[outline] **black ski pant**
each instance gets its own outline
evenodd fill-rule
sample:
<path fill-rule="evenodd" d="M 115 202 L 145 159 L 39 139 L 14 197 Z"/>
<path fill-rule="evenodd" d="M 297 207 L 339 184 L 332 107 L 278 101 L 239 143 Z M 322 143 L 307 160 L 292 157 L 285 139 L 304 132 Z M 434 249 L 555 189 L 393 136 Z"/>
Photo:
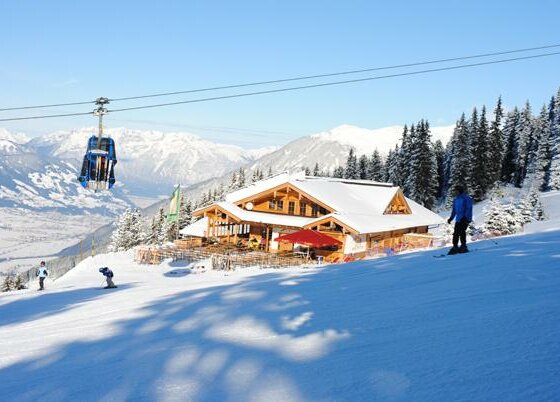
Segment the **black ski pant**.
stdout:
<path fill-rule="evenodd" d="M 459 239 L 460 241 L 462 246 L 466 246 L 466 231 L 469 224 L 468 220 L 465 217 L 458 222 L 455 223 L 453 235 L 453 245 L 454 247 L 458 247 Z"/>
<path fill-rule="evenodd" d="M 39 282 L 40 290 L 43 290 L 44 288 L 44 283 L 45 277 L 39 277 Z"/>

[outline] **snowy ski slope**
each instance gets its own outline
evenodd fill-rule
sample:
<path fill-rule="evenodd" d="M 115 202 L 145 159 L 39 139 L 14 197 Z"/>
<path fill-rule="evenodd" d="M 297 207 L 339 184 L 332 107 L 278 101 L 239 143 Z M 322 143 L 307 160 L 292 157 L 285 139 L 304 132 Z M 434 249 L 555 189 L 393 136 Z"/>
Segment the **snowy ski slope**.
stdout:
<path fill-rule="evenodd" d="M 130 254 L 107 254 L 88 259 L 55 283 L 47 281 L 47 292 L 41 293 L 31 290 L 0 295 L 0 399 L 8 401 L 154 401 L 318 401 L 412 400 L 419 401 L 514 401 L 557 400 L 560 393 L 560 296 L 560 234 L 559 230 L 474 243 L 470 254 L 434 259 L 437 250 L 321 268 L 194 273 L 179 264 L 165 263 L 156 267 L 132 264 Z M 115 270 L 116 290 L 98 290 L 103 279 L 96 269 L 107 264 Z"/>

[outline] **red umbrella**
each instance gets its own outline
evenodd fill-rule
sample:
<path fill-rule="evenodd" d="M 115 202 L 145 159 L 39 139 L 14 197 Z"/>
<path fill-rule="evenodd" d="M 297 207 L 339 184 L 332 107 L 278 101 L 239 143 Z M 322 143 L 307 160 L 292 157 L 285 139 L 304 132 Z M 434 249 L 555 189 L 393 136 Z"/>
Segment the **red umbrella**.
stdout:
<path fill-rule="evenodd" d="M 274 240 L 281 242 L 296 243 L 308 246 L 317 247 L 339 246 L 342 245 L 342 242 L 328 235 L 312 230 L 307 229 L 289 234 L 280 236 Z"/>

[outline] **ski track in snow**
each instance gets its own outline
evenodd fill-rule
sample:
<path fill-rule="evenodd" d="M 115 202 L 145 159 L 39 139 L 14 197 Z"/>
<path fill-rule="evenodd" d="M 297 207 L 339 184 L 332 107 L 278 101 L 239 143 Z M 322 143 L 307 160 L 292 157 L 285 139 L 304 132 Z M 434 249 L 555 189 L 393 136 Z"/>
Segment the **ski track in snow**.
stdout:
<path fill-rule="evenodd" d="M 560 231 L 545 232 L 472 243 L 475 253 L 440 259 L 431 258 L 439 249 L 335 266 L 273 270 L 250 269 L 228 273 L 212 271 L 174 275 L 170 272 L 189 268 L 178 262 L 165 262 L 158 266 L 140 266 L 132 262 L 131 252 L 90 257 L 56 282 L 47 280 L 45 293 L 32 289 L 0 295 L 0 399 L 8 401 L 155 401 L 298 401 L 333 400 L 504 401 L 556 400 L 560 394 L 560 342 L 557 337 L 560 329 L 560 253 L 558 249 Z M 101 265 L 113 268 L 118 289 L 102 291 L 103 277 L 96 271 Z"/>

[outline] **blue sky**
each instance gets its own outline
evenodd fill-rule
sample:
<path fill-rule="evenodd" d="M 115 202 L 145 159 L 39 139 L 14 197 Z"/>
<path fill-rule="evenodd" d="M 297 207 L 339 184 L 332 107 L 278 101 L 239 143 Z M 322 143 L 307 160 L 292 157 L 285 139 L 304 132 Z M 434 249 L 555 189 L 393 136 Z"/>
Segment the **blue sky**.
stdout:
<path fill-rule="evenodd" d="M 99 96 L 118 97 L 325 73 L 513 49 L 560 43 L 557 19 L 560 14 L 560 3 L 556 1 L 351 1 L 261 1 L 102 1 L 94 2 L 60 1 L 5 1 L 0 3 L 0 107 L 88 100 Z M 405 77 L 302 91 L 114 114 L 107 117 L 107 125 L 170 131 L 189 131 L 211 140 L 250 146 L 281 144 L 295 138 L 344 124 L 373 128 L 402 124 L 426 118 L 434 125 L 452 125 L 461 113 L 483 103 L 492 107 L 500 93 L 506 106 L 521 105 L 529 98 L 536 110 L 555 93 L 560 83 L 560 55 L 548 58 L 419 76 Z M 94 125 L 93 117 L 81 117 L 2 123 L 1 127 L 34 135 L 61 129 Z M 2 117 L 59 112 L 90 111 L 88 105 L 26 112 L 0 112 Z M 190 99 L 202 96 L 196 94 L 111 105 L 117 107 Z M 223 91 L 218 94 L 230 94 L 236 91 Z"/>

